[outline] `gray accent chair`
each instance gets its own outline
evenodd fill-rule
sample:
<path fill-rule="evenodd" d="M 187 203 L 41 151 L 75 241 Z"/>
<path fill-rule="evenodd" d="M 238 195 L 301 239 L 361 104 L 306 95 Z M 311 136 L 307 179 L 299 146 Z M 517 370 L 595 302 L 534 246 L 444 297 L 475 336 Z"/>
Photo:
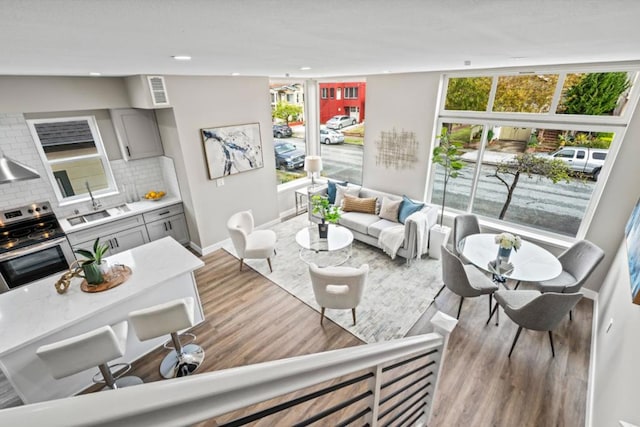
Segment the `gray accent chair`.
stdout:
<path fill-rule="evenodd" d="M 475 297 L 483 295 L 489 295 L 489 315 L 491 315 L 492 307 L 492 294 L 498 290 L 498 286 L 481 271 L 472 265 L 466 265 L 451 251 L 443 244 L 441 251 L 442 273 L 444 285 L 451 291 L 461 297 L 457 315 L 456 318 L 459 318 L 463 302 L 465 297 Z"/>
<path fill-rule="evenodd" d="M 458 247 L 459 242 L 466 237 L 472 234 L 480 234 L 480 228 L 478 220 L 476 215 L 470 214 L 465 214 L 463 215 L 458 215 L 454 218 L 453 227 L 453 253 L 459 256 Z"/>
<path fill-rule="evenodd" d="M 604 258 L 605 254 L 603 250 L 591 242 L 586 240 L 582 240 L 575 243 L 558 257 L 563 269 L 560 275 L 553 279 L 542 282 L 532 282 L 532 286 L 541 292 L 574 293 L 580 291 L 585 281 Z M 571 310 L 568 315 L 572 318 Z"/>
<path fill-rule="evenodd" d="M 505 312 L 519 327 L 508 355 L 510 357 L 523 328 L 539 331 L 548 331 L 552 354 L 555 358 L 552 333 L 562 319 L 578 302 L 582 297 L 583 293 L 560 293 L 552 292 L 544 293 L 534 290 L 501 290 L 494 294 L 497 303 L 493 312 L 497 311 L 498 305 L 502 306 Z"/>

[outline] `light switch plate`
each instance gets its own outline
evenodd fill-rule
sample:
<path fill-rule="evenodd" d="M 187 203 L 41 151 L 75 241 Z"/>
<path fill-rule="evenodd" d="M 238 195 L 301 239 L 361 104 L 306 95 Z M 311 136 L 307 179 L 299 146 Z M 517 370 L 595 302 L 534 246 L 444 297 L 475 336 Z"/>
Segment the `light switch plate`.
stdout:
<path fill-rule="evenodd" d="M 219 188 L 220 187 L 224 185 L 224 179 L 222 178 L 220 178 L 216 180 L 216 184 Z"/>

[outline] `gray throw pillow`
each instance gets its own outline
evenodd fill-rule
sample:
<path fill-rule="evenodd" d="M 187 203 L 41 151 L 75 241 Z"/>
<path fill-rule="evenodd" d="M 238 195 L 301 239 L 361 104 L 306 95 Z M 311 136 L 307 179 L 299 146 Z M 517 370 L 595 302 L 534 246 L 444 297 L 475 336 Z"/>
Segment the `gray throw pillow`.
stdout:
<path fill-rule="evenodd" d="M 402 202 L 402 199 L 396 200 L 392 200 L 384 196 L 381 206 L 380 211 L 378 216 L 383 219 L 390 220 L 388 221 L 398 222 L 398 214 L 400 206 Z"/>

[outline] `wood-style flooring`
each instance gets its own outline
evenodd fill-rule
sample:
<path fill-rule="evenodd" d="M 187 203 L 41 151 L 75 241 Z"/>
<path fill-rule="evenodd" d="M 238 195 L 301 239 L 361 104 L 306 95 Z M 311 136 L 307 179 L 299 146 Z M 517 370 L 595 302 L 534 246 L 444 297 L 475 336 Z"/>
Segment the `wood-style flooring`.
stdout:
<path fill-rule="evenodd" d="M 502 311 L 499 326 L 485 325 L 488 308 L 487 297 L 465 300 L 458 325 L 451 337 L 430 426 L 584 426 L 585 415 L 592 314 L 592 301 L 583 299 L 574 310 L 573 322 L 566 318 L 554 334 L 556 357 L 552 359 L 547 333 L 523 330 L 512 357 L 506 358 L 517 327 Z M 205 348 L 206 358 L 199 372 L 209 371 L 362 344 L 360 340 L 328 319 L 320 326 L 319 313 L 248 267 L 238 272 L 239 261 L 224 251 L 220 250 L 202 258 L 206 265 L 195 273 L 207 321 L 192 330 L 198 337 L 197 342 Z M 438 310 L 455 316 L 460 298 L 444 289 L 433 304 L 411 330 L 409 335 L 431 332 L 428 320 Z M 159 349 L 134 363 L 133 374 L 141 377 L 147 382 L 160 380 L 158 365 L 165 353 L 165 349 Z M 280 417 L 265 421 L 263 425 L 290 425 L 289 418 Z M 13 406 L 6 401 L 0 403 L 1 407 Z M 314 411 L 323 403 L 315 403 Z M 223 417 L 217 421 L 227 420 L 233 417 Z M 304 413 L 309 407 L 298 409 Z M 202 425 L 216 425 L 211 421 Z"/>

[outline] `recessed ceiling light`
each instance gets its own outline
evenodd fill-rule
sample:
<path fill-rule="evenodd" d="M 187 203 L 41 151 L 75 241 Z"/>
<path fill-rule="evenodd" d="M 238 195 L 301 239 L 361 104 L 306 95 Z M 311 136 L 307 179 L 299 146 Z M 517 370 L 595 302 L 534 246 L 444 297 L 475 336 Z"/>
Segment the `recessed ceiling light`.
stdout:
<path fill-rule="evenodd" d="M 386 74 L 390 73 L 390 71 L 388 70 L 384 70 L 383 73 Z"/>
<path fill-rule="evenodd" d="M 178 61 L 189 61 L 193 58 L 191 56 L 185 55 L 176 55 L 172 56 L 172 58 Z"/>
<path fill-rule="evenodd" d="M 311 70 L 311 67 L 307 66 L 304 66 L 299 69 L 303 71 Z"/>
<path fill-rule="evenodd" d="M 238 76 L 241 74 L 238 72 L 234 72 L 230 74 L 233 76 Z"/>
<path fill-rule="evenodd" d="M 89 75 L 92 76 L 101 76 L 101 73 L 99 72 L 90 72 Z"/>

